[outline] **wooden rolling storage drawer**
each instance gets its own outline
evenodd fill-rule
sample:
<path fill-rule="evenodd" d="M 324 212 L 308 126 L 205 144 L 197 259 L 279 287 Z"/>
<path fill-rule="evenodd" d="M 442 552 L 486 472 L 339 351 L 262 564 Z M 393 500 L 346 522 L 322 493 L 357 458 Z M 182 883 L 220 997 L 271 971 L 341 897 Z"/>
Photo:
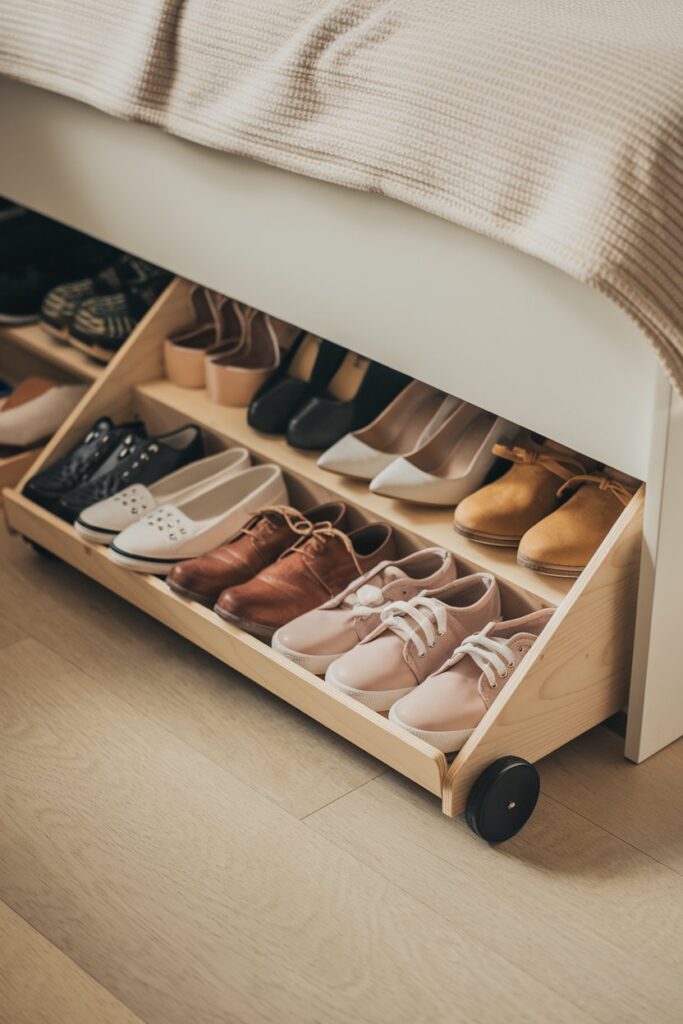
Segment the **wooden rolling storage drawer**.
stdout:
<path fill-rule="evenodd" d="M 275 694 L 441 798 L 443 811 L 452 816 L 464 810 L 476 782 L 491 765 L 508 756 L 533 762 L 625 707 L 631 659 L 642 528 L 643 488 L 632 499 L 580 577 L 575 580 L 542 576 L 517 564 L 515 550 L 476 545 L 452 530 L 452 510 L 412 506 L 372 494 L 365 486 L 318 469 L 314 456 L 289 448 L 283 439 L 261 436 L 247 427 L 245 410 L 222 407 L 209 401 L 204 392 L 176 387 L 163 378 L 162 346 L 165 335 L 190 319 L 189 284 L 176 279 L 153 307 L 37 462 L 37 468 L 68 450 L 101 414 L 119 420 L 139 414 L 153 433 L 193 421 L 203 429 L 209 451 L 235 442 L 249 449 L 255 461 L 277 462 L 285 472 L 292 500 L 301 507 L 336 496 L 348 503 L 359 522 L 378 519 L 394 524 L 404 550 L 435 544 L 452 550 L 461 570 L 486 570 L 499 578 L 506 618 L 543 605 L 557 608 L 552 619 L 461 751 L 450 762 L 445 755 L 271 650 L 268 645 L 218 619 L 212 611 L 173 594 L 161 579 L 131 572 L 114 564 L 103 549 L 87 543 L 68 525 L 23 497 L 18 489 L 5 492 L 5 513 L 11 528 L 66 561 Z M 504 787 L 490 798 L 504 801 L 502 811 L 514 814 L 516 801 Z"/>

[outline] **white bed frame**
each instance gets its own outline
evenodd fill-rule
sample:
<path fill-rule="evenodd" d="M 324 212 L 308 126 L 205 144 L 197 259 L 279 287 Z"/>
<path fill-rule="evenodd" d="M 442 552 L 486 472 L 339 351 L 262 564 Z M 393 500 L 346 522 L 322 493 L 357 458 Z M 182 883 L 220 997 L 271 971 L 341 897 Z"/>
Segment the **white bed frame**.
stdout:
<path fill-rule="evenodd" d="M 391 365 L 647 481 L 647 491 L 637 630 L 625 754 L 639 762 L 683 734 L 683 689 L 679 669 L 683 627 L 676 597 L 683 568 L 683 544 L 678 511 L 683 504 L 683 402 L 672 390 L 651 347 L 626 315 L 606 298 L 546 264 L 486 238 L 392 200 L 331 185 L 187 143 L 147 126 L 121 121 L 72 100 L 0 78 L 0 193 L 198 281 Z"/>

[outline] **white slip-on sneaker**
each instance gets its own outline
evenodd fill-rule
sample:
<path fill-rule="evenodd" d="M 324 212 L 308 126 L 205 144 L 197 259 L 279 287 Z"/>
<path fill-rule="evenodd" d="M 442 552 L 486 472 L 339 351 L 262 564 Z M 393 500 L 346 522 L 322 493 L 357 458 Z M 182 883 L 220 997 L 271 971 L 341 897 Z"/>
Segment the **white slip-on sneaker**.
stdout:
<path fill-rule="evenodd" d="M 50 438 L 73 411 L 88 389 L 87 385 L 57 384 L 41 378 L 29 378 L 16 388 L 14 392 L 5 400 L 0 409 L 0 446 L 22 449 L 34 447 Z"/>
<path fill-rule="evenodd" d="M 460 400 L 419 381 L 413 381 L 367 426 L 343 437 L 319 457 L 317 464 L 324 469 L 357 479 L 371 480 L 399 456 L 410 454 L 423 446 L 453 411 L 461 404 Z"/>
<path fill-rule="evenodd" d="M 226 541 L 263 507 L 288 504 L 287 488 L 280 468 L 272 463 L 249 468 L 223 481 L 207 491 L 176 506 L 162 505 L 118 535 L 109 550 L 109 557 L 118 564 L 133 570 L 165 576 L 178 562 L 203 555 Z"/>
<path fill-rule="evenodd" d="M 161 505 L 178 506 L 201 494 L 249 467 L 251 457 L 245 448 L 237 447 L 192 462 L 150 485 L 134 484 L 115 494 L 86 508 L 79 516 L 75 523 L 75 529 L 84 538 L 94 543 L 108 544 L 129 526 L 137 522 Z"/>
<path fill-rule="evenodd" d="M 495 458 L 491 447 L 506 437 L 513 437 L 519 429 L 512 423 L 467 403 L 463 403 L 450 415 L 426 443 L 413 453 L 396 459 L 373 479 L 369 487 L 372 492 L 417 503 L 452 506 L 481 486 Z"/>

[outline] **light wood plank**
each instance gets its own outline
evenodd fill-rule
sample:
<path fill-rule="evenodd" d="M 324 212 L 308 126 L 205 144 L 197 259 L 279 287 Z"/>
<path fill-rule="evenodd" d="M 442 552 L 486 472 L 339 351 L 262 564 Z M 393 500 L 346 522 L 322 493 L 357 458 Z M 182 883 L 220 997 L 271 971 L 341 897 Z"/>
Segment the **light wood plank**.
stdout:
<path fill-rule="evenodd" d="M 0 557 L 3 563 L 3 586 L 0 592 L 0 646 L 26 636 L 24 629 L 57 653 L 86 671 L 93 671 L 140 714 L 144 714 L 298 817 L 304 816 L 385 771 L 386 767 L 188 642 L 67 565 L 38 557 L 29 546 L 7 536 L 0 525 Z"/>
<path fill-rule="evenodd" d="M 67 372 L 71 376 L 75 376 L 88 381 L 94 381 L 101 375 L 103 367 L 89 358 L 79 350 L 68 344 L 61 344 L 55 340 L 37 324 L 23 327 L 1 327 L 0 332 L 0 344 L 10 346 L 14 349 L 19 349 L 35 357 L 48 367 L 55 367 Z"/>
<path fill-rule="evenodd" d="M 263 642 L 219 619 L 211 610 L 177 596 L 160 579 L 131 572 L 117 565 L 106 555 L 106 549 L 87 543 L 69 526 L 15 492 L 7 491 L 5 495 L 5 511 L 12 527 L 35 541 L 163 623 L 319 722 L 439 796 L 446 765 L 443 754 L 275 652 Z"/>
<path fill-rule="evenodd" d="M 470 832 L 463 819 L 452 820 L 434 815 L 431 801 L 415 787 L 388 773 L 305 820 L 312 829 L 372 867 L 457 927 L 465 937 L 528 971 L 603 1024 L 678 1024 L 683 1014 L 683 881 L 679 876 L 543 795 L 531 821 L 517 837 L 501 848 L 487 847 Z M 581 778 L 582 750 L 574 743 L 564 753 L 567 770 Z M 592 770 L 593 786 L 609 800 L 612 779 Z M 657 794 L 652 816 L 667 798 L 661 789 Z M 507 1018 L 507 1005 L 496 1014 Z"/>
<path fill-rule="evenodd" d="M 625 707 L 631 662 L 641 543 L 644 487 L 640 489 L 626 508 L 539 639 L 449 768 L 444 784 L 444 813 L 453 815 L 463 810 L 473 783 L 486 766 L 498 758 L 512 753 L 533 762 Z"/>
<path fill-rule="evenodd" d="M 223 1024 L 227 1021 L 345 1024 L 454 1020 L 463 1010 L 467 1020 L 496 1020 L 502 1005 L 511 1008 L 505 1019 L 526 1024 L 586 1024 L 592 1016 L 489 949 L 462 937 L 458 929 L 381 877 L 185 745 L 115 696 L 95 677 L 87 677 L 33 640 L 9 647 L 0 689 L 0 761 L 4 798 L 0 807 L 0 897 L 148 1024 Z"/>
<path fill-rule="evenodd" d="M 39 448 L 9 456 L 4 458 L 0 457 L 0 505 L 2 502 L 2 492 L 4 488 L 12 487 L 22 479 L 41 453 Z"/>
<path fill-rule="evenodd" d="M 623 758 L 623 738 L 607 729 L 595 729 L 581 737 L 568 749 L 560 748 L 543 763 L 543 790 L 554 799 L 683 875 L 683 740 L 678 741 L 637 767 Z"/>
<path fill-rule="evenodd" d="M 258 434 L 247 425 L 245 409 L 223 407 L 210 401 L 204 391 L 179 387 L 166 380 L 157 380 L 136 387 L 143 417 L 156 425 L 157 430 L 168 424 L 169 419 L 196 422 L 214 436 L 248 447 L 260 460 L 277 462 L 284 469 L 316 486 L 339 496 L 371 517 L 385 520 L 431 544 L 451 549 L 461 561 L 473 569 L 483 569 L 495 573 L 499 579 L 535 598 L 537 605 L 557 605 L 571 589 L 573 580 L 543 576 L 517 564 L 515 550 L 478 545 L 456 533 L 452 527 L 453 510 L 411 504 L 373 494 L 364 483 L 322 470 L 316 464 L 317 455 L 291 448 L 283 438 Z"/>
<path fill-rule="evenodd" d="M 0 1024 L 141 1024 L 140 1020 L 2 902 L 0 902 Z"/>

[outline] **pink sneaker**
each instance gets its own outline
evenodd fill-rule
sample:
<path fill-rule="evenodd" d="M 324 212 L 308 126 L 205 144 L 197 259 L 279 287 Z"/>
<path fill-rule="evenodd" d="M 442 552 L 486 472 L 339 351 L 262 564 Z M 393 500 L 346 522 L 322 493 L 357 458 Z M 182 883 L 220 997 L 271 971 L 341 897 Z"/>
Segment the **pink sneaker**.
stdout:
<path fill-rule="evenodd" d="M 328 683 L 376 711 L 386 711 L 398 700 L 411 692 L 429 675 L 439 668 L 466 636 L 500 617 L 500 596 L 496 579 L 489 574 L 477 573 L 435 589 L 424 591 L 409 601 L 395 602 L 382 609 L 379 625 L 360 643 L 329 666 L 325 678 Z"/>
<path fill-rule="evenodd" d="M 345 590 L 319 607 L 294 619 L 276 632 L 272 640 L 273 649 L 313 673 L 323 675 L 331 663 L 354 647 L 378 626 L 383 608 L 393 601 L 411 599 L 425 589 L 434 590 L 456 579 L 457 571 L 452 553 L 440 548 L 429 548 L 414 553 L 398 561 L 386 561 L 367 573 L 351 582 Z"/>
<path fill-rule="evenodd" d="M 467 637 L 440 669 L 394 705 L 388 714 L 391 720 L 445 753 L 457 752 L 470 736 L 552 616 L 553 609 L 543 609 L 514 620 L 488 624 L 481 632 Z"/>

